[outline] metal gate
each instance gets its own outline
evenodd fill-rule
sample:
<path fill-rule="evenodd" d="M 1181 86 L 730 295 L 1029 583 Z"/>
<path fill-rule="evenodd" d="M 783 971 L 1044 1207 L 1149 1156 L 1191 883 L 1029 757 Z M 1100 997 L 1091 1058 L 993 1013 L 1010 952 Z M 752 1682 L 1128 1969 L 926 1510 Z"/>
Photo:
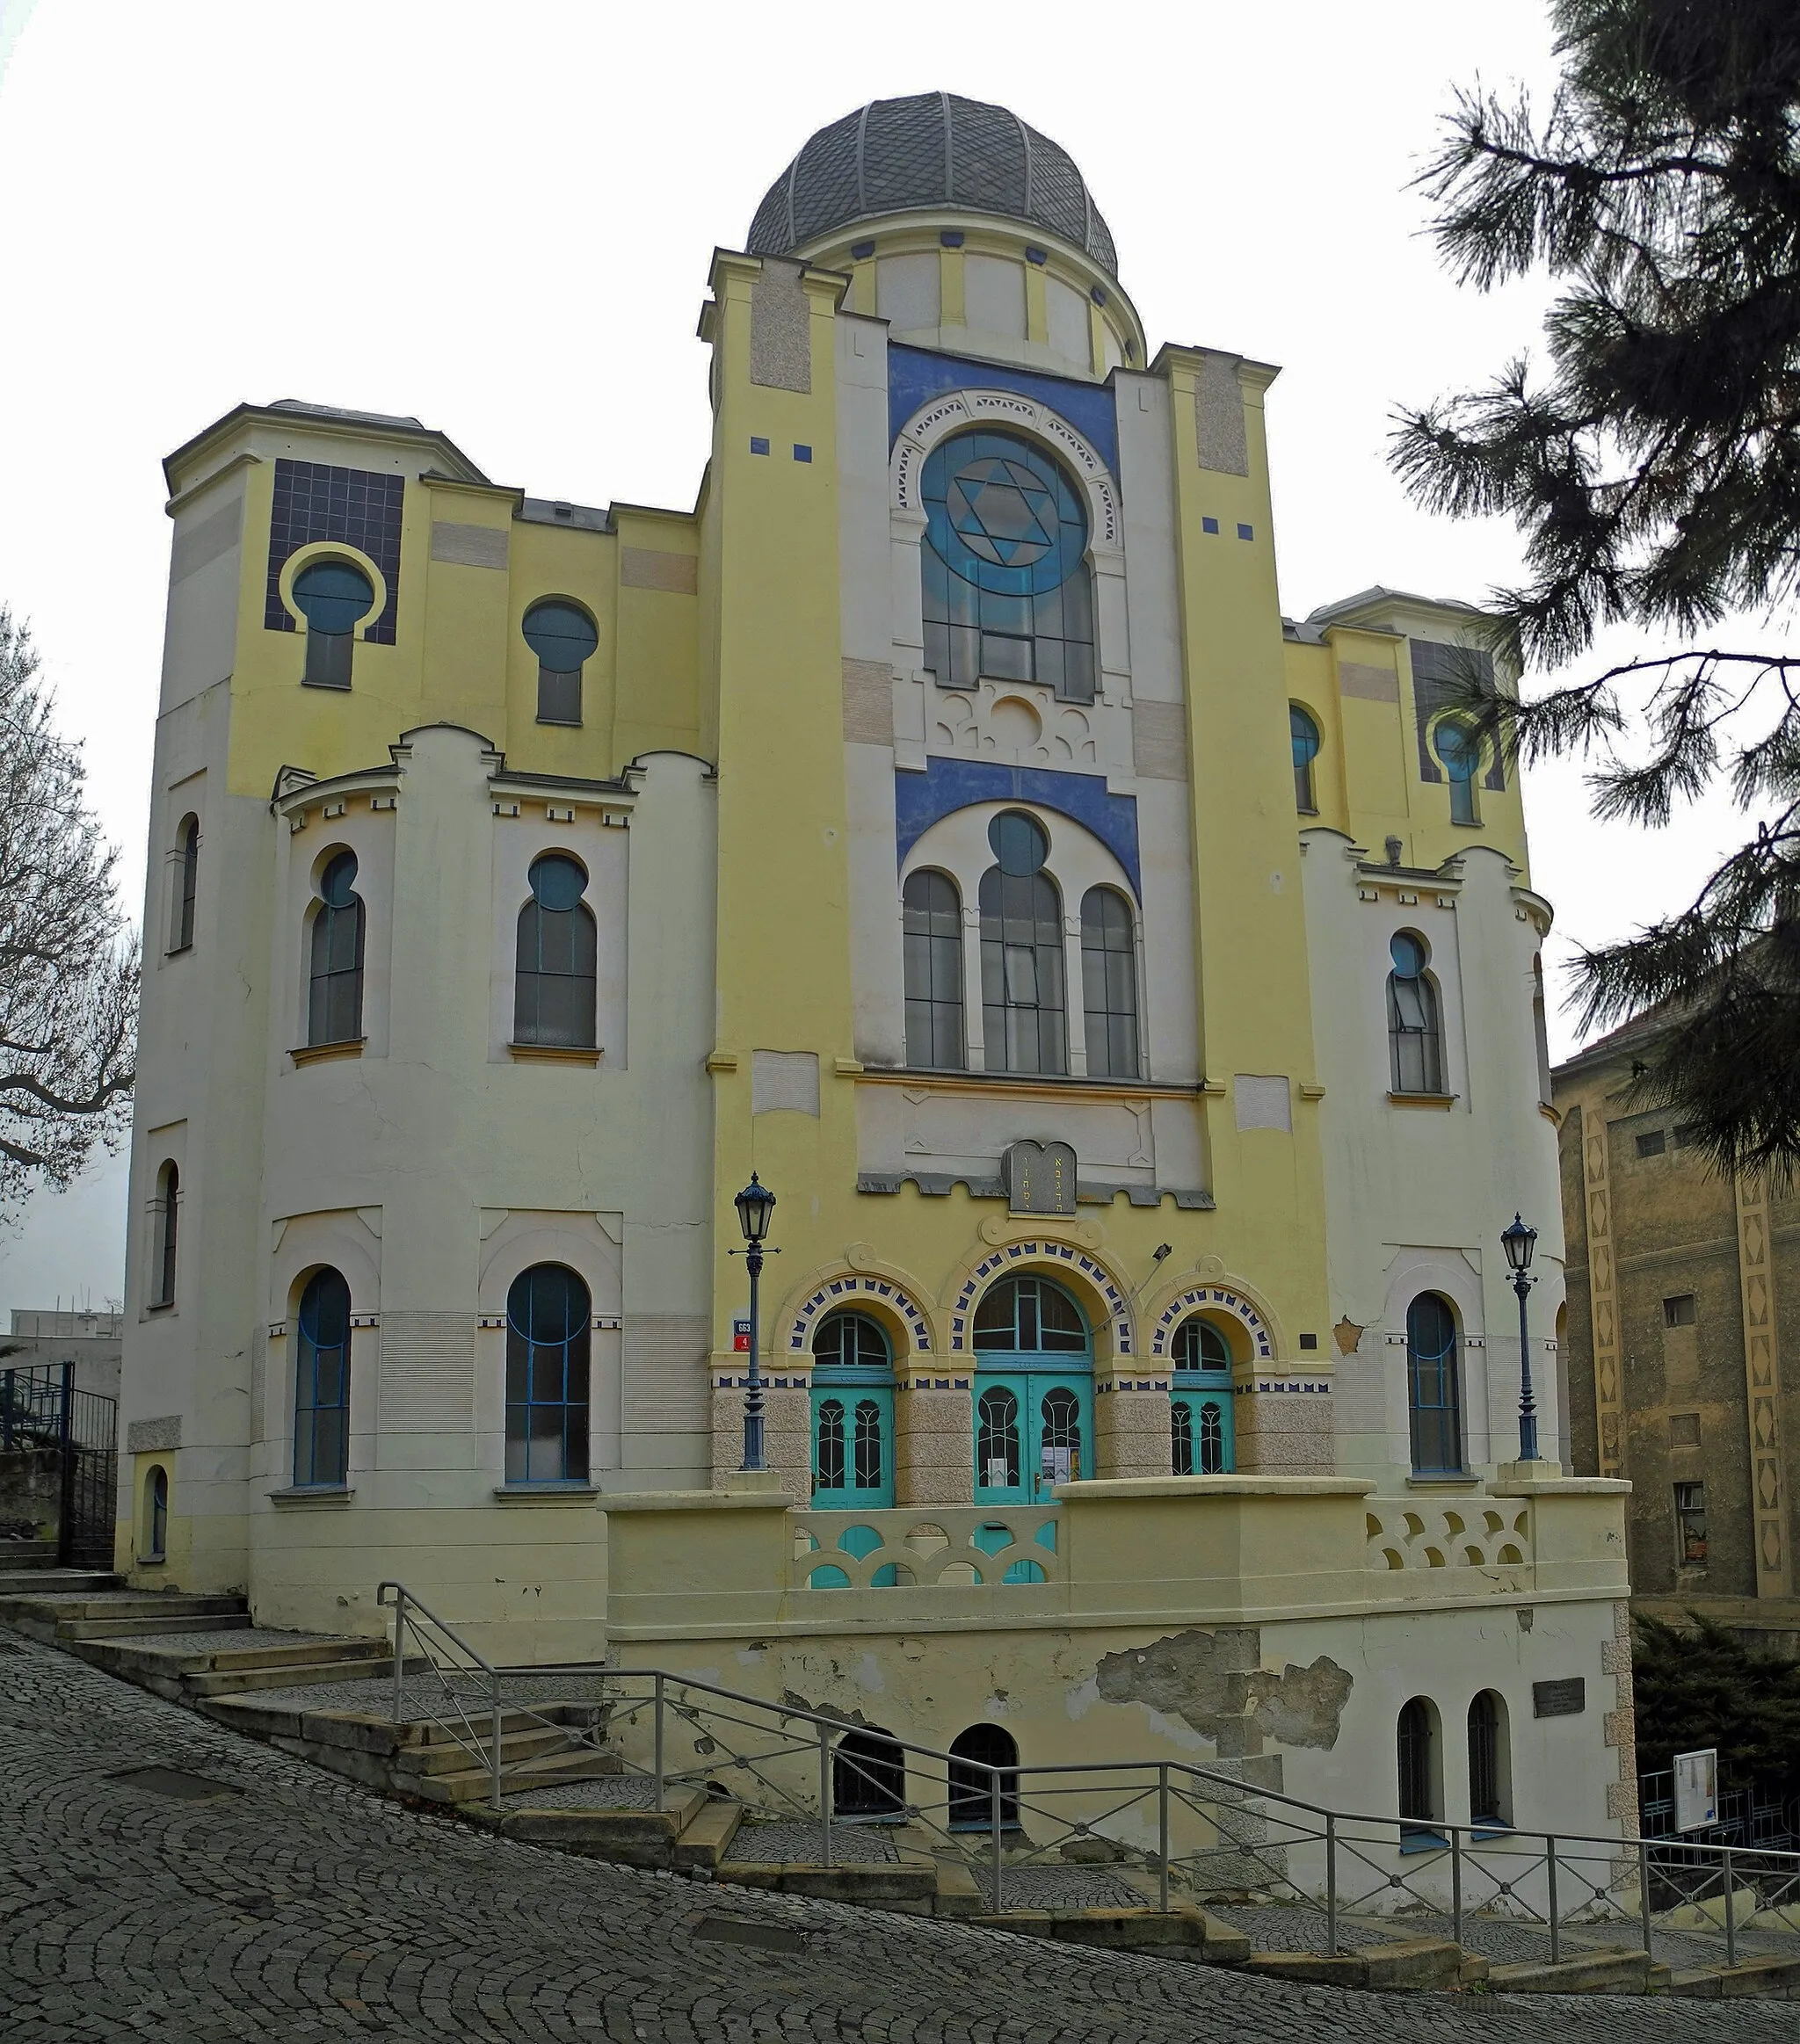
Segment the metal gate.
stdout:
<path fill-rule="evenodd" d="M 0 1450 L 56 1450 L 59 1459 L 58 1563 L 65 1567 L 112 1569 L 117 1498 L 116 1399 L 74 1388 L 72 1362 L 6 1370 L 0 1373 Z"/>

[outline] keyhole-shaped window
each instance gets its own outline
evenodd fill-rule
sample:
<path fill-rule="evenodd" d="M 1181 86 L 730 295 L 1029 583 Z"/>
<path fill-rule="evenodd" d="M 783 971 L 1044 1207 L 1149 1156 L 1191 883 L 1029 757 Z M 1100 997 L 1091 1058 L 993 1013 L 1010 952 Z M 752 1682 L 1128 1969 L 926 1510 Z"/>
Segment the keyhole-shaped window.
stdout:
<path fill-rule="evenodd" d="M 365 906 L 354 888 L 359 865 L 354 853 L 345 850 L 326 864 L 318 881 L 319 902 L 311 932 L 308 1043 L 313 1046 L 354 1042 L 361 1037 L 365 939 Z"/>
<path fill-rule="evenodd" d="M 354 631 L 374 607 L 374 591 L 367 575 L 351 561 L 328 558 L 312 561 L 294 576 L 292 599 L 308 622 L 302 681 L 308 685 L 347 690 L 351 685 Z"/>
<path fill-rule="evenodd" d="M 514 1041 L 521 1045 L 592 1048 L 596 1040 L 597 925 L 583 897 L 587 876 L 576 859 L 555 852 L 536 859 L 528 873 L 532 896 L 519 913 L 517 940 Z"/>

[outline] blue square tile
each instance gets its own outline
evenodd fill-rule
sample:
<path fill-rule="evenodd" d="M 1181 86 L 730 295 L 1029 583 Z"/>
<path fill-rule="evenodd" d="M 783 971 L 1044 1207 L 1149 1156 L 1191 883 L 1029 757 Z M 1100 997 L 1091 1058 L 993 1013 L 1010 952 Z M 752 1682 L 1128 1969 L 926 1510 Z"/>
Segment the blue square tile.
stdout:
<path fill-rule="evenodd" d="M 1248 524 L 1239 523 L 1237 526 L 1237 536 L 1242 540 L 1249 541 L 1254 540 L 1253 527 Z"/>
<path fill-rule="evenodd" d="M 750 441 L 750 450 L 752 454 L 766 456 L 770 452 L 770 440 L 766 437 L 751 436 Z"/>
<path fill-rule="evenodd" d="M 1202 533 L 1216 535 L 1220 532 L 1219 519 L 1211 517 L 1202 517 Z"/>
<path fill-rule="evenodd" d="M 810 446 L 801 444 L 795 444 L 793 447 L 793 456 L 795 461 L 810 464 L 813 458 L 813 451 Z"/>

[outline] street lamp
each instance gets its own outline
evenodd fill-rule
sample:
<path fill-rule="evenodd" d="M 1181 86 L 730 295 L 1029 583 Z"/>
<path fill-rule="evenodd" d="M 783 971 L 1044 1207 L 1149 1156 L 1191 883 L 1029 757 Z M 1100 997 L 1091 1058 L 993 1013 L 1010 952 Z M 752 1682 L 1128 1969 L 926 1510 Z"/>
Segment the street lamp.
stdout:
<path fill-rule="evenodd" d="M 750 1185 L 737 1195 L 734 1202 L 744 1243 L 750 1284 L 749 1335 L 750 1364 L 744 1419 L 743 1470 L 758 1472 L 766 1467 L 764 1453 L 764 1392 L 759 1370 L 759 1281 L 771 1214 L 777 1200 L 753 1172 Z"/>
<path fill-rule="evenodd" d="M 1537 1425 L 1529 1363 L 1527 1300 L 1533 1280 L 1528 1272 L 1538 1231 L 1523 1223 L 1521 1214 L 1515 1213 L 1514 1221 L 1502 1232 L 1501 1240 L 1513 1276 L 1513 1287 L 1518 1298 L 1521 1347 L 1520 1461 L 1532 1463 L 1538 1459 Z"/>

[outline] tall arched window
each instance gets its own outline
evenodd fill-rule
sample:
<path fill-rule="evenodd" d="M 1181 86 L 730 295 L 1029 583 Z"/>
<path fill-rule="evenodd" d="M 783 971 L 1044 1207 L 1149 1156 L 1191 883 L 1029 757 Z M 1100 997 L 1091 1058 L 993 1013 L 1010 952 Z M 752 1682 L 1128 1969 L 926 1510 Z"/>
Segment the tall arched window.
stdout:
<path fill-rule="evenodd" d="M 1054 881 L 1042 869 L 1049 853 L 1049 837 L 1034 818 L 1013 811 L 995 816 L 988 834 L 998 863 L 984 873 L 980 884 L 984 1053 L 988 1070 L 1059 1075 L 1067 1071 L 1063 938 L 1060 895 Z"/>
<path fill-rule="evenodd" d="M 1481 764 L 1481 747 L 1478 736 L 1464 721 L 1448 716 L 1439 722 L 1433 732 L 1433 746 L 1448 777 L 1451 822 L 1464 824 L 1478 824 L 1477 783 Z"/>
<path fill-rule="evenodd" d="M 296 1488 L 343 1486 L 347 1479 L 348 1417 L 351 1364 L 351 1298 L 347 1283 L 339 1272 L 328 1267 L 314 1273 L 302 1292 L 297 1313 L 294 1482 Z"/>
<path fill-rule="evenodd" d="M 593 915 L 583 899 L 587 876 L 579 863 L 563 853 L 548 853 L 533 861 L 528 876 L 533 896 L 519 912 L 517 933 L 514 1041 L 522 1045 L 592 1048 L 596 1040 L 597 928 Z"/>
<path fill-rule="evenodd" d="M 912 1066 L 960 1069 L 966 1064 L 962 982 L 962 902 L 955 883 L 943 873 L 923 869 L 908 875 L 903 895 L 904 966 L 906 1060 Z"/>
<path fill-rule="evenodd" d="M 1298 705 L 1290 705 L 1290 736 L 1296 809 L 1303 814 L 1317 813 L 1314 778 L 1314 764 L 1320 749 L 1320 731 L 1311 715 Z"/>
<path fill-rule="evenodd" d="M 319 906 L 316 911 L 311 937 L 308 1042 L 311 1047 L 357 1041 L 361 1036 L 365 938 L 365 906 L 354 888 L 359 866 L 354 852 L 345 850 L 330 858 L 318 881 Z"/>
<path fill-rule="evenodd" d="M 1089 703 L 1095 696 L 1093 608 L 1085 512 L 1077 489 L 1049 455 L 1015 435 L 984 430 L 956 434 L 941 442 L 926 459 L 921 489 L 928 523 L 921 550 L 925 663 L 941 685 L 973 689 L 981 678 L 1043 683 L 1065 699 Z"/>
<path fill-rule="evenodd" d="M 1172 1468 L 1176 1475 L 1214 1475 L 1229 1472 L 1234 1465 L 1233 1427 L 1230 1410 L 1232 1353 L 1225 1329 L 1201 1314 L 1194 1312 L 1178 1325 L 1170 1348 L 1173 1375 L 1171 1392 Z"/>
<path fill-rule="evenodd" d="M 1423 1293 L 1412 1301 L 1407 1315 L 1407 1373 L 1412 1455 L 1414 1469 L 1421 1474 L 1456 1472 L 1462 1469 L 1457 1326 L 1450 1304 L 1436 1293 Z"/>
<path fill-rule="evenodd" d="M 1442 1045 L 1436 989 L 1427 971 L 1428 954 L 1424 939 L 1412 931 L 1399 931 L 1390 940 L 1391 969 L 1387 983 L 1392 1091 L 1403 1094 L 1440 1095 L 1444 1091 Z"/>
<path fill-rule="evenodd" d="M 583 718 L 582 689 L 584 663 L 598 649 L 598 634 L 592 620 L 583 609 L 566 599 L 555 598 L 535 603 L 524 615 L 521 633 L 539 662 L 537 722 L 579 726 Z"/>
<path fill-rule="evenodd" d="M 164 1307 L 173 1305 L 176 1294 L 179 1209 L 179 1178 L 178 1166 L 172 1160 L 164 1163 L 158 1176 L 156 1210 L 155 1258 L 151 1306 Z"/>
<path fill-rule="evenodd" d="M 1019 1823 L 1017 1785 L 1018 1746 L 1011 1734 L 997 1724 L 983 1723 L 968 1728 L 950 1743 L 948 1816 L 950 1829 L 983 1829 L 992 1825 L 997 1808 L 1000 1823 L 1011 1829 Z"/>
<path fill-rule="evenodd" d="M 1506 1749 L 1506 1715 L 1504 1701 L 1492 1691 L 1482 1691 L 1472 1699 L 1468 1712 L 1468 1745 L 1470 1812 L 1472 1823 L 1503 1828 L 1510 1824 L 1508 1758 Z"/>
<path fill-rule="evenodd" d="M 1082 953 L 1087 1068 L 1090 1076 L 1136 1079 L 1141 1076 L 1133 917 L 1129 904 L 1118 891 L 1107 886 L 1089 888 L 1081 903 Z"/>
<path fill-rule="evenodd" d="M 154 1561 L 165 1559 L 167 1550 L 168 1477 L 166 1469 L 159 1463 L 150 1469 L 145 1490 L 144 1539 L 143 1559 Z"/>
<path fill-rule="evenodd" d="M 506 1479 L 508 1482 L 587 1482 L 589 1474 L 590 1352 L 591 1295 L 581 1278 L 563 1265 L 546 1264 L 531 1266 L 512 1281 L 507 1301 L 506 1424 Z"/>
<path fill-rule="evenodd" d="M 905 1813 L 905 1751 L 890 1734 L 878 1727 L 849 1730 L 840 1737 L 833 1752 L 831 1778 L 833 1814 L 838 1817 L 873 1820 L 903 1816 Z"/>
<path fill-rule="evenodd" d="M 170 952 L 178 953 L 189 948 L 193 943 L 200 834 L 198 817 L 191 814 L 183 819 L 176 837 L 171 924 Z"/>
<path fill-rule="evenodd" d="M 1414 1697 L 1403 1705 L 1397 1723 L 1397 1760 L 1398 1805 L 1403 1846 L 1409 1842 L 1428 1842 L 1429 1830 L 1440 1816 L 1436 1806 L 1437 1772 L 1433 1710 L 1425 1699 Z"/>
<path fill-rule="evenodd" d="M 347 690 L 351 685 L 354 629 L 374 606 L 374 590 L 366 572 L 351 561 L 342 559 L 316 559 L 301 569 L 293 580 L 292 598 L 308 623 L 302 680 L 307 685 Z"/>

